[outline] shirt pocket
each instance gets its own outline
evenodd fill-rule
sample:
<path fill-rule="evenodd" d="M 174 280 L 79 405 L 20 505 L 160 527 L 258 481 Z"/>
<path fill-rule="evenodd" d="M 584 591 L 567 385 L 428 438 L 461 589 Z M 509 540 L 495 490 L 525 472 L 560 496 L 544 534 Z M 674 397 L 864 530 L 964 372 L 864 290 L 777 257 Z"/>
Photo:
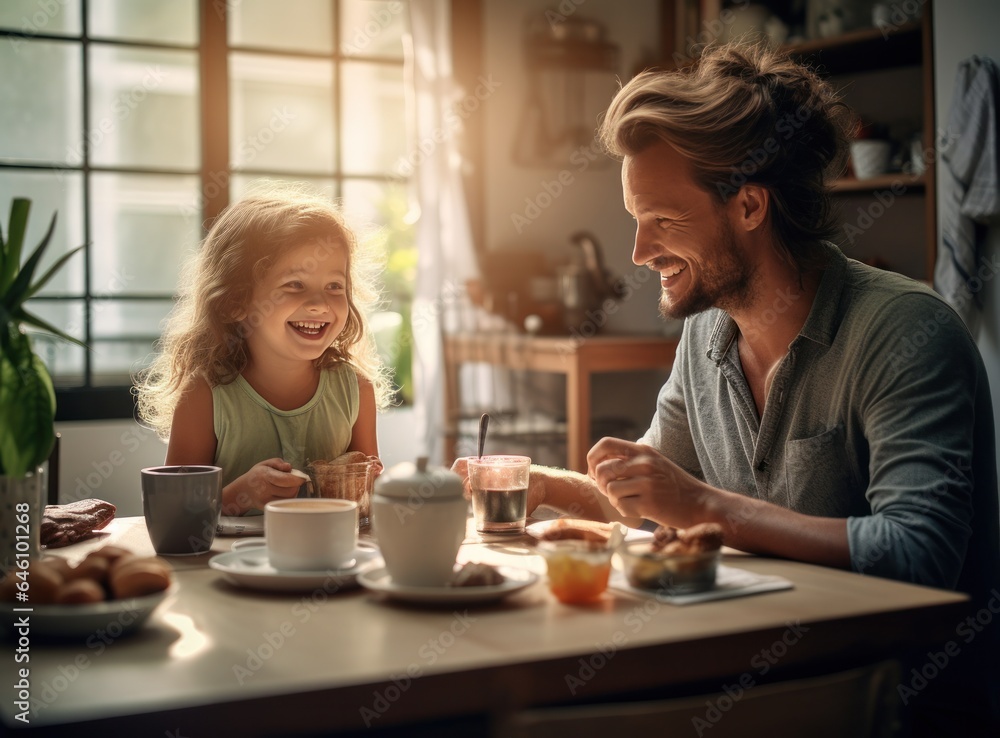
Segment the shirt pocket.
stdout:
<path fill-rule="evenodd" d="M 789 508 L 808 515 L 835 517 L 847 517 L 852 511 L 851 473 L 844 441 L 845 436 L 843 426 L 838 425 L 818 435 L 786 442 L 786 458 L 784 467 L 786 503 Z"/>

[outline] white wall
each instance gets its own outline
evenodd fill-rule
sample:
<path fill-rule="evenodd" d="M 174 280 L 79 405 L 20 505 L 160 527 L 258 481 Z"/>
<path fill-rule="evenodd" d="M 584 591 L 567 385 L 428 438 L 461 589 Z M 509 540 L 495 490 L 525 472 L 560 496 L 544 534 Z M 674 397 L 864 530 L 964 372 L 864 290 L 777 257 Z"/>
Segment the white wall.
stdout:
<path fill-rule="evenodd" d="M 946 4 L 942 2 L 935 3 L 934 24 L 934 56 L 937 128 L 940 132 L 947 126 L 949 109 L 954 92 L 954 81 L 959 62 L 973 55 L 988 56 L 1000 65 L 1000 38 L 995 31 L 1000 25 L 1000 5 L 994 0 L 951 0 Z M 1000 429 L 1000 289 L 995 278 L 985 283 L 983 293 L 985 319 L 977 334 L 977 340 L 989 373 L 996 424 Z M 990 226 L 984 256 L 989 264 L 1000 257 L 1000 218 Z M 942 223 L 942 209 L 943 195 L 939 177 L 938 194 L 938 225 Z M 998 456 L 1000 456 L 1000 436 L 998 436 Z M 943 167 L 939 157 L 938 166 Z"/>

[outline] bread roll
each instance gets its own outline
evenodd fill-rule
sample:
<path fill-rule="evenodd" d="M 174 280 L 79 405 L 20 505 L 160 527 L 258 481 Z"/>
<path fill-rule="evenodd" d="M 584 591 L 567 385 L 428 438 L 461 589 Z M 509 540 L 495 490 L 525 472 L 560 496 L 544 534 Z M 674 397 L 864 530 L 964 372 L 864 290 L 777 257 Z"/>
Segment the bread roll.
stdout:
<path fill-rule="evenodd" d="M 102 586 L 106 583 L 110 566 L 109 558 L 93 553 L 86 557 L 75 567 L 71 568 L 65 578 L 67 581 L 84 580 L 91 580 Z"/>
<path fill-rule="evenodd" d="M 90 604 L 104 601 L 105 597 L 104 588 L 94 580 L 86 578 L 79 578 L 64 583 L 59 589 L 55 600 L 56 604 Z"/>
<path fill-rule="evenodd" d="M 157 557 L 142 558 L 134 557 L 114 567 L 109 575 L 109 582 L 111 591 L 114 598 L 121 599 L 144 596 L 165 590 L 171 585 L 171 569 L 168 563 Z"/>
<path fill-rule="evenodd" d="M 123 556 L 134 556 L 133 552 L 120 546 L 112 545 L 106 545 L 92 552 L 87 556 L 99 556 L 107 559 L 109 563 L 113 563 L 119 558 Z"/>
<path fill-rule="evenodd" d="M 28 603 L 32 605 L 50 604 L 55 602 L 58 591 L 63 582 L 63 578 L 58 567 L 44 560 L 31 560 L 28 569 Z"/>

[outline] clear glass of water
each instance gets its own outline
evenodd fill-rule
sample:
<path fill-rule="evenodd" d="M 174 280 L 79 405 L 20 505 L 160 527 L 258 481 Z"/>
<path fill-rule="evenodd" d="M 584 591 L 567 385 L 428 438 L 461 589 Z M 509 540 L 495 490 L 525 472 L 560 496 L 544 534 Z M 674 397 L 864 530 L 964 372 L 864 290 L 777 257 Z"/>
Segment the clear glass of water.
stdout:
<path fill-rule="evenodd" d="M 527 494 L 531 461 L 529 457 L 508 455 L 490 455 L 468 458 L 468 469 L 476 531 L 486 534 L 520 534 L 524 532 L 527 507 Z"/>

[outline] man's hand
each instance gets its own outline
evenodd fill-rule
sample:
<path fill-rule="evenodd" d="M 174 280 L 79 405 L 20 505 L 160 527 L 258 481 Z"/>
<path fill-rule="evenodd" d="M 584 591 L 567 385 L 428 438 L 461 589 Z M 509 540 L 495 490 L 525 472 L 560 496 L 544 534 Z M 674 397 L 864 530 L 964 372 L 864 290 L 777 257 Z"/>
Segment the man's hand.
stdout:
<path fill-rule="evenodd" d="M 239 515 L 251 509 L 263 509 L 268 501 L 295 497 L 304 481 L 300 476 L 291 473 L 292 465 L 280 458 L 272 458 L 258 463 L 227 487 L 225 491 L 224 513 L 230 515 Z"/>
<path fill-rule="evenodd" d="M 661 524 L 681 528 L 703 522 L 708 518 L 704 508 L 705 485 L 649 446 L 612 438 L 603 438 L 588 453 L 588 474 L 616 510 L 624 516 L 645 518 Z"/>

